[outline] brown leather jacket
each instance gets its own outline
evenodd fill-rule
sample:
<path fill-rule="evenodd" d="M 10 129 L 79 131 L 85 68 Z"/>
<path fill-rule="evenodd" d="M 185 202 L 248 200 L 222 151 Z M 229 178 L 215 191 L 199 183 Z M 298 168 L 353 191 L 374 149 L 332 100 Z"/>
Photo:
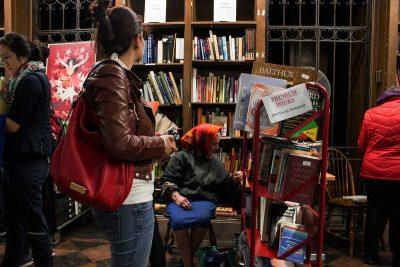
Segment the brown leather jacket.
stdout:
<path fill-rule="evenodd" d="M 147 180 L 151 179 L 152 160 L 156 160 L 164 157 L 165 143 L 162 137 L 155 137 L 155 119 L 153 114 L 151 108 L 146 105 L 139 90 L 142 86 L 142 83 L 131 71 L 124 69 L 116 63 L 105 63 L 95 69 L 88 79 L 86 85 L 85 101 L 94 109 L 100 118 L 99 129 L 103 139 L 103 144 L 105 148 L 113 158 L 120 160 L 126 160 L 133 161 L 135 165 L 135 178 L 140 179 Z"/>

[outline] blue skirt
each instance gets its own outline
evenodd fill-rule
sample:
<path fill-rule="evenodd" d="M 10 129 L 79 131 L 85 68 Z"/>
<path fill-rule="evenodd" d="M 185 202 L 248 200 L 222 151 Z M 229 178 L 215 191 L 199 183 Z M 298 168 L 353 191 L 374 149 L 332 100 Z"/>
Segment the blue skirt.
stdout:
<path fill-rule="evenodd" d="M 171 227 L 174 231 L 186 229 L 191 228 L 208 228 L 211 222 L 211 218 L 215 215 L 216 206 L 215 203 L 208 201 L 191 201 L 192 210 L 186 210 L 173 202 L 170 202 L 167 206 L 167 211 L 170 218 Z"/>

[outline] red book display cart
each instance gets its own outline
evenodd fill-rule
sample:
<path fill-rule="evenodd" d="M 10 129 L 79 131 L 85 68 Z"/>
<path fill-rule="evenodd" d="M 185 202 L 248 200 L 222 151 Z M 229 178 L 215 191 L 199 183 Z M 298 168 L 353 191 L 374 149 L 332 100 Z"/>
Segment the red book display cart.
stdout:
<path fill-rule="evenodd" d="M 313 234 L 308 230 L 309 234 L 307 239 L 287 251 L 282 255 L 278 257 L 277 249 L 269 248 L 268 243 L 260 241 L 260 231 L 256 228 L 257 212 L 259 204 L 259 197 L 264 197 L 268 199 L 282 201 L 289 200 L 300 188 L 308 186 L 308 183 L 302 184 L 291 192 L 283 196 L 273 192 L 268 192 L 267 188 L 259 183 L 260 153 L 260 122 L 260 114 L 263 102 L 259 102 L 256 108 L 255 115 L 252 150 L 253 157 L 252 161 L 254 173 L 252 181 L 248 183 L 252 194 L 251 201 L 251 225 L 248 229 L 245 222 L 246 218 L 244 208 L 242 212 L 243 227 L 246 232 L 247 240 L 250 250 L 250 267 L 255 267 L 255 256 L 276 259 L 284 259 L 305 245 L 307 249 L 305 265 L 310 266 L 322 266 L 322 260 L 324 225 L 325 202 L 327 157 L 330 113 L 329 115 L 330 105 L 329 97 L 325 88 L 318 83 L 310 82 L 306 84 L 307 89 L 313 89 L 319 91 L 323 99 L 323 105 L 321 110 L 314 111 L 310 117 L 305 121 L 295 127 L 286 134 L 284 138 L 290 141 L 291 136 L 298 131 L 314 120 L 319 118 L 322 123 L 322 132 L 320 136 L 322 139 L 320 180 L 317 186 L 319 193 L 319 198 L 318 209 L 316 210 L 307 205 L 307 217 L 313 217 L 311 225 L 308 225 L 308 229 L 312 229 Z M 311 263 L 310 259 L 311 247 L 317 248 L 314 253 L 316 253 L 316 261 Z M 244 180 L 244 186 L 249 176 L 249 171 L 245 171 Z M 244 145 L 245 149 L 247 140 L 245 136 Z M 242 196 L 244 198 L 244 189 Z"/>

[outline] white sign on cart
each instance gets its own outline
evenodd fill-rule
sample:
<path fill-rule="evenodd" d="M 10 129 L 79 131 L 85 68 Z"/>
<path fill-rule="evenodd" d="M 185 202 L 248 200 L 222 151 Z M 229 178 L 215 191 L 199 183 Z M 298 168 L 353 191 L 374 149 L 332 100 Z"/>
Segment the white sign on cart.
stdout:
<path fill-rule="evenodd" d="M 302 84 L 275 92 L 262 98 L 264 104 L 269 117 L 271 123 L 275 123 L 286 119 L 294 117 L 312 110 L 312 104 L 305 84 Z"/>

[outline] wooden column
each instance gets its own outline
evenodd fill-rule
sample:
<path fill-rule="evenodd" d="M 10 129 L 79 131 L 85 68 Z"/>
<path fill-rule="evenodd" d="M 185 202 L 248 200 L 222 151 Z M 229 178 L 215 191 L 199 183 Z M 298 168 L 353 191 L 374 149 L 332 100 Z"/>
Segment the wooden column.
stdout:
<path fill-rule="evenodd" d="M 388 62 L 387 63 L 387 87 L 391 86 L 396 85 L 397 73 L 397 57 L 398 27 L 399 19 L 398 21 L 399 16 L 398 12 L 399 8 L 399 0 L 390 0 L 389 12 L 386 14 L 389 14 L 388 19 L 388 24 L 387 22 L 389 34 L 387 41 Z"/>
<path fill-rule="evenodd" d="M 192 112 L 190 104 L 191 102 L 192 84 L 192 31 L 191 27 L 192 17 L 192 0 L 185 0 L 185 11 L 184 20 L 185 24 L 184 33 L 184 55 L 183 78 L 183 102 L 182 100 L 183 107 L 183 111 L 182 115 L 183 121 L 182 120 L 183 132 L 186 133 L 190 129 L 191 125 Z"/>
<path fill-rule="evenodd" d="M 265 17 L 266 11 L 266 1 L 264 0 L 255 0 L 255 6 L 256 6 L 255 10 L 256 30 L 256 61 L 265 61 L 266 56 L 265 52 L 266 46 L 266 35 L 265 37 L 266 23 Z"/>
<path fill-rule="evenodd" d="M 115 2 L 115 6 L 124 6 L 127 4 L 125 2 L 127 1 L 123 0 L 116 0 Z"/>
<path fill-rule="evenodd" d="M 4 8 L 5 28 L 5 32 L 9 32 L 13 31 L 24 35 L 28 37 L 28 39 L 32 39 L 32 0 L 4 0 Z"/>
<path fill-rule="evenodd" d="M 398 18 L 398 14 L 399 0 L 389 0 L 385 1 L 373 1 L 371 31 L 371 53 L 370 92 L 369 106 L 374 105 L 377 95 L 384 90 L 389 87 L 396 84 L 397 66 L 396 68 L 397 58 L 397 40 Z"/>

